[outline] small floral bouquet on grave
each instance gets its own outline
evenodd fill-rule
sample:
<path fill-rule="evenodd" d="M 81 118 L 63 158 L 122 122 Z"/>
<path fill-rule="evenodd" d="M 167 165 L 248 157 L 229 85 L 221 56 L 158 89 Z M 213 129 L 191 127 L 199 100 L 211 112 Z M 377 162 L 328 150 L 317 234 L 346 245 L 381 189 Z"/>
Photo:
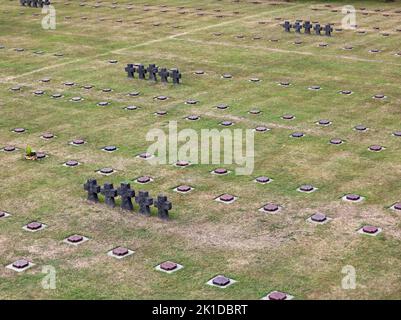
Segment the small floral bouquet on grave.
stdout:
<path fill-rule="evenodd" d="M 27 146 L 25 152 L 25 158 L 28 160 L 35 160 L 37 159 L 36 152 L 29 146 Z"/>

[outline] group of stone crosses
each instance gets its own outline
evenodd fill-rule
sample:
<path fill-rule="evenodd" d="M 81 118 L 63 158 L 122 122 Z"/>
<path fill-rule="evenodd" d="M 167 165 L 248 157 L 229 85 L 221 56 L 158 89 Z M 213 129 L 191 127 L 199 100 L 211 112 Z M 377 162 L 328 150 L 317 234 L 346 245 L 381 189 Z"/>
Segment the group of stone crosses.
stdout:
<path fill-rule="evenodd" d="M 291 28 L 293 28 L 294 29 L 296 33 L 301 33 L 302 28 L 304 29 L 304 33 L 307 34 L 311 34 L 311 30 L 314 30 L 316 35 L 321 35 L 321 32 L 324 31 L 326 36 L 331 36 L 332 31 L 333 33 L 333 29 L 330 24 L 326 24 L 324 27 L 317 23 L 313 26 L 313 24 L 309 21 L 305 21 L 302 25 L 300 21 L 296 21 L 293 25 L 289 21 L 285 21 L 283 25 L 284 28 L 286 32 L 291 32 Z"/>
<path fill-rule="evenodd" d="M 146 80 L 146 75 L 148 72 L 148 78 L 149 80 L 157 82 L 157 77 L 159 74 L 161 82 L 167 83 L 170 76 L 174 84 L 179 84 L 182 76 L 179 70 L 175 68 L 169 70 L 166 68 L 160 68 L 154 64 L 150 64 L 147 68 L 142 64 L 127 64 L 125 70 L 127 73 L 128 78 L 135 78 L 135 72 L 138 73 L 138 78 L 142 80 Z"/>
<path fill-rule="evenodd" d="M 23 6 L 34 7 L 38 8 L 39 7 L 47 6 L 51 4 L 50 1 L 51 0 L 20 0 L 20 4 Z"/>
<path fill-rule="evenodd" d="M 158 217 L 166 221 L 169 217 L 169 213 L 168 211 L 172 209 L 172 203 L 163 195 L 159 195 L 156 201 L 151 198 L 148 191 L 140 191 L 136 197 L 135 194 L 135 190 L 132 190 L 129 183 L 121 183 L 120 187 L 116 189 L 114 188 L 112 183 L 105 183 L 103 187 L 98 185 L 96 179 L 88 179 L 84 186 L 84 190 L 88 192 L 87 199 L 90 201 L 98 203 L 99 201 L 98 194 L 101 193 L 105 198 L 105 204 L 113 208 L 116 206 L 115 197 L 120 196 L 121 198 L 121 208 L 125 210 L 133 211 L 134 207 L 132 201 L 132 197 L 139 206 L 139 213 L 147 216 L 151 216 L 150 206 L 154 205 L 158 210 Z"/>

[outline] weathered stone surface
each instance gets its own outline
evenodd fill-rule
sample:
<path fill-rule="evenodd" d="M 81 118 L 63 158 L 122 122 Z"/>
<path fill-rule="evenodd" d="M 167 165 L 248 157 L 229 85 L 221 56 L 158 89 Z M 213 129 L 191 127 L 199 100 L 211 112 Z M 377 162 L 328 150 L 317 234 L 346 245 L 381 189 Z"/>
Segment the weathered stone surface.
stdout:
<path fill-rule="evenodd" d="M 260 183 L 266 183 L 270 182 L 270 178 L 265 176 L 260 176 L 255 179 L 255 180 Z"/>
<path fill-rule="evenodd" d="M 352 201 L 357 201 L 361 199 L 361 196 L 356 194 L 347 194 L 346 197 L 347 200 Z"/>
<path fill-rule="evenodd" d="M 178 266 L 177 263 L 171 262 L 172 261 L 167 261 L 162 263 L 161 262 L 160 267 L 161 269 L 167 271 L 171 271 L 177 269 Z"/>
<path fill-rule="evenodd" d="M 374 234 L 378 232 L 378 228 L 374 226 L 364 226 L 362 229 L 363 232 L 371 234 Z"/>
<path fill-rule="evenodd" d="M 147 176 L 140 176 L 142 177 L 138 177 L 137 180 L 138 183 L 147 183 L 151 181 L 151 177 Z"/>
<path fill-rule="evenodd" d="M 311 216 L 311 220 L 317 222 L 323 222 L 327 220 L 327 219 L 326 215 L 325 215 L 321 213 L 316 213 Z"/>
<path fill-rule="evenodd" d="M 287 298 L 287 294 L 286 294 L 282 292 L 277 291 L 270 293 L 268 296 L 269 299 L 272 300 L 286 300 Z"/>
<path fill-rule="evenodd" d="M 111 152 L 116 151 L 117 149 L 117 147 L 113 145 L 109 145 L 111 146 L 106 146 L 102 149 L 109 152 Z"/>
<path fill-rule="evenodd" d="M 34 221 L 36 222 L 30 222 L 29 225 L 28 223 L 26 227 L 31 230 L 37 230 L 41 228 L 42 227 L 42 223 L 38 222 Z"/>
<path fill-rule="evenodd" d="M 118 247 L 112 250 L 112 254 L 118 256 L 126 256 L 129 252 L 129 250 L 127 248 L 123 247 Z"/>
<path fill-rule="evenodd" d="M 229 284 L 230 283 L 230 279 L 226 277 L 222 276 L 218 276 L 216 277 L 212 280 L 212 282 L 213 284 L 219 286 L 225 286 Z"/>
<path fill-rule="evenodd" d="M 69 236 L 67 239 L 68 242 L 74 243 L 78 243 L 83 241 L 84 240 L 83 236 L 79 235 L 71 235 L 73 236 Z"/>
<path fill-rule="evenodd" d="M 177 187 L 177 191 L 182 192 L 187 192 L 191 191 L 192 188 L 190 186 L 186 185 L 181 185 Z"/>
<path fill-rule="evenodd" d="M 278 211 L 279 207 L 278 205 L 271 203 L 269 203 L 263 206 L 263 210 L 269 212 L 273 212 Z"/>
<path fill-rule="evenodd" d="M 330 140 L 330 143 L 336 145 L 342 144 L 343 142 L 343 140 L 338 138 L 334 138 Z"/>
<path fill-rule="evenodd" d="M 369 148 L 370 152 L 371 151 L 377 152 L 382 150 L 383 148 L 382 146 L 378 145 L 371 145 Z"/>
<path fill-rule="evenodd" d="M 301 132 L 295 132 L 291 134 L 291 137 L 298 138 L 302 137 L 305 135 Z"/>
<path fill-rule="evenodd" d="M 220 200 L 224 202 L 229 202 L 234 200 L 236 198 L 232 195 L 228 194 L 224 194 L 220 196 L 219 199 Z"/>
<path fill-rule="evenodd" d="M 213 171 L 215 174 L 219 174 L 219 175 L 223 174 L 227 174 L 228 172 L 228 170 L 224 168 L 217 168 Z"/>
<path fill-rule="evenodd" d="M 15 268 L 19 269 L 23 269 L 29 266 L 29 261 L 28 261 L 24 259 L 20 259 L 16 261 L 11 265 Z"/>
<path fill-rule="evenodd" d="M 79 164 L 78 161 L 74 160 L 67 160 L 69 161 L 65 162 L 65 165 L 71 167 L 77 166 Z"/>

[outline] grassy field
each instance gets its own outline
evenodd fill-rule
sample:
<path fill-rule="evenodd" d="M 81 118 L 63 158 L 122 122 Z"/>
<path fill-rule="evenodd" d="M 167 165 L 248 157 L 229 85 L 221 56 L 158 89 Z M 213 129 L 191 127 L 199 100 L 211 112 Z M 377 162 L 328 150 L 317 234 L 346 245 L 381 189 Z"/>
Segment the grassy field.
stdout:
<path fill-rule="evenodd" d="M 0 72 L 0 146 L 13 145 L 19 149 L 13 152 L 0 152 L 0 209 L 12 215 L 0 219 L 0 299 L 259 299 L 274 290 L 288 292 L 297 299 L 401 299 L 401 213 L 388 208 L 401 199 L 401 138 L 391 134 L 400 129 L 401 101 L 399 82 L 401 74 L 401 41 L 399 4 L 376 1 L 355 1 L 358 29 L 335 32 L 333 38 L 285 33 L 279 24 L 284 20 L 301 19 L 341 25 L 341 7 L 349 2 L 275 1 L 215 1 L 175 0 L 103 1 L 97 6 L 95 1 L 53 1 L 57 14 L 57 30 L 43 30 L 41 9 L 20 7 L 18 1 L 0 0 Z M 235 121 L 235 128 L 247 129 L 265 124 L 271 131 L 255 134 L 255 169 L 251 176 L 209 174 L 217 165 L 195 165 L 182 169 L 169 165 L 155 166 L 135 157 L 149 146 L 144 136 L 152 127 L 165 129 L 171 120 L 177 120 L 179 128 L 219 128 L 222 120 Z M 170 222 L 161 221 L 155 214 L 149 218 L 105 206 L 87 203 L 83 183 L 92 176 L 100 183 L 130 181 L 135 190 L 149 190 L 152 195 L 165 193 L 173 204 Z M 184 82 L 178 86 L 127 79 L 124 69 L 126 64 L 135 62 L 180 68 Z M 57 289 L 42 289 L 42 266 L 55 266 L 57 273 Z M 355 267 L 357 287 L 353 290 L 341 289 L 342 268 L 347 265 Z M 226 289 L 207 286 L 206 282 L 219 273 L 239 281 Z M 22 273 L 16 273 L 4 267 L 20 258 L 31 260 L 36 266 Z M 185 266 L 172 275 L 156 271 L 154 267 L 167 259 Z M 117 246 L 126 246 L 136 252 L 123 260 L 112 259 L 106 252 Z M 45 160 L 28 161 L 23 158 L 26 145 L 49 154 Z M 314 212 L 322 212 L 334 219 L 324 225 L 313 225 L 305 220 Z M 91 239 L 78 247 L 69 246 L 61 241 L 75 232 Z M 377 237 L 358 234 L 357 230 L 368 223 L 384 229 Z M 36 233 L 27 232 L 21 227 L 34 220 L 44 222 L 49 227 Z M 280 203 L 282 210 L 274 216 L 257 211 L 268 202 Z M 228 206 L 212 200 L 222 193 L 233 193 L 239 199 Z M 366 197 L 362 203 L 346 203 L 340 198 L 347 193 L 356 193 Z M 196 187 L 191 193 L 183 195 L 172 191 L 180 183 Z M 319 189 L 309 195 L 295 190 L 302 184 L 313 184 Z M 140 187 L 133 181 L 141 175 L 151 175 L 155 181 Z M 95 172 L 104 166 L 118 170 L 107 178 Z M 273 182 L 264 186 L 252 180 L 262 175 L 272 178 Z M 61 165 L 68 160 L 78 160 L 82 165 L 71 169 Z M 109 154 L 100 149 L 107 145 L 118 145 L 118 151 Z M 73 147 L 69 141 L 81 137 L 88 143 Z M 376 143 L 386 148 L 380 152 L 372 152 L 367 149 Z M 183 118 L 191 114 L 200 115 L 200 121 L 189 122 Z M 304 131 L 305 136 L 299 139 L 289 138 L 291 132 Z M 357 132 L 352 128 L 361 123 L 370 129 L 365 132 Z M 331 126 L 317 126 L 318 119 L 330 119 Z M 329 143 L 331 138 L 341 138 L 346 142 L 337 146 Z M 56 137 L 47 141 L 40 137 L 45 132 L 52 132 Z M 154 116 L 157 110 L 168 110 L 166 117 Z M 25 127 L 26 133 L 18 134 L 11 130 L 17 127 Z M 129 112 L 123 108 L 133 104 L 141 108 Z M 110 101 L 109 107 L 98 107 L 98 101 Z M 295 114 L 294 120 L 282 120 L 284 114 Z M 278 86 L 279 81 L 290 81 L 291 87 Z M 214 106 L 225 103 L 231 108 L 219 110 Z M 184 103 L 190 98 L 200 102 L 192 106 Z M 223 73 L 232 73 L 233 79 L 221 79 Z M 352 90 L 352 95 L 340 95 L 339 90 Z M 386 95 L 384 100 L 371 99 L 379 93 Z M 307 90 L 312 85 L 322 86 L 320 91 Z M 154 100 L 159 95 L 169 96 L 167 101 Z M 32 94 L 38 89 L 46 91 L 41 97 Z M 127 96 L 132 90 L 141 92 L 137 97 Z M 248 114 L 255 107 L 262 111 L 257 115 Z M 53 93 L 62 93 L 63 98 L 51 99 Z M 76 95 L 84 99 L 79 102 L 70 102 Z M 195 75 L 194 70 L 204 70 L 205 75 Z M 248 81 L 252 76 L 261 79 L 256 83 Z M 109 93 L 101 92 L 104 87 L 114 89 Z M 42 78 L 52 78 L 49 83 L 41 83 Z M 369 53 L 370 49 L 381 49 L 380 53 Z M 18 92 L 9 89 L 16 86 L 22 87 Z M 90 91 L 81 87 L 92 84 Z M 75 86 L 64 86 L 70 80 Z"/>

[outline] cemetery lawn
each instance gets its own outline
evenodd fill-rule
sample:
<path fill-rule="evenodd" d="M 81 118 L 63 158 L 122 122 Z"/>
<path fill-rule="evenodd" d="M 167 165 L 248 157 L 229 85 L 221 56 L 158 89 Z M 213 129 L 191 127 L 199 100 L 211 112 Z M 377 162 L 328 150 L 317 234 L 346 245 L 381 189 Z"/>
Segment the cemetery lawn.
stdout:
<path fill-rule="evenodd" d="M 401 213 L 389 208 L 401 199 L 401 139 L 391 134 L 400 129 L 401 97 L 399 80 L 401 75 L 400 41 L 398 4 L 375 1 L 358 1 L 355 8 L 365 7 L 368 15 L 357 12 L 358 30 L 367 30 L 366 35 L 350 30 L 333 33 L 333 37 L 285 33 L 279 23 L 301 19 L 341 25 L 341 7 L 348 2 L 332 1 L 262 2 L 254 5 L 250 1 L 138 0 L 127 10 L 131 1 L 119 0 L 114 10 L 110 0 L 95 8 L 96 1 L 53 1 L 57 15 L 57 30 L 43 30 L 41 8 L 20 7 L 17 1 L 0 0 L 0 93 L 0 148 L 9 145 L 18 147 L 14 152 L 0 151 L 0 210 L 11 213 L 9 217 L 0 219 L 0 299 L 259 299 L 274 290 L 286 292 L 298 299 L 401 299 Z M 220 121 L 233 120 L 234 128 L 248 129 L 265 124 L 271 131 L 255 134 L 255 168 L 251 176 L 234 175 L 237 165 L 194 165 L 184 168 L 167 165 L 152 165 L 135 156 L 146 151 L 150 143 L 144 138 L 151 128 L 167 130 L 169 121 L 178 121 L 179 129 L 221 129 Z M 99 184 L 129 182 L 135 190 L 148 190 L 154 198 L 160 193 L 166 194 L 173 205 L 168 223 L 158 219 L 155 207 L 150 218 L 134 213 L 87 202 L 83 185 L 88 178 L 96 178 Z M 175 86 L 127 78 L 124 66 L 137 62 L 181 69 L 182 84 Z M 56 271 L 56 290 L 44 290 L 41 285 L 43 266 L 53 266 Z M 346 290 L 341 287 L 344 266 L 354 266 L 356 273 L 356 289 Z M 238 282 L 225 289 L 205 285 L 211 278 L 221 273 Z M 4 267 L 21 258 L 31 260 L 36 265 L 24 272 L 18 273 Z M 155 266 L 167 260 L 182 264 L 184 268 L 171 274 L 156 271 Z M 106 253 L 119 245 L 135 251 L 133 255 L 121 260 L 114 259 Z M 82 234 L 90 240 L 76 247 L 63 243 L 63 239 L 73 234 Z M 39 161 L 24 160 L 26 145 L 49 156 Z M 316 225 L 306 219 L 316 212 L 322 212 L 332 219 L 328 224 Z M 356 233 L 364 225 L 379 226 L 383 231 L 375 237 Z M 21 228 L 32 220 L 47 224 L 47 229 L 32 233 Z M 277 214 L 262 213 L 258 209 L 270 201 L 283 207 Z M 239 197 L 234 203 L 227 205 L 213 200 L 225 192 Z M 362 203 L 347 203 L 340 198 L 349 192 L 364 196 Z M 193 186 L 194 190 L 186 195 L 173 192 L 174 188 L 182 184 Z M 297 187 L 309 183 L 319 189 L 309 194 L 298 192 Z M 154 182 L 141 186 L 134 180 L 143 175 L 153 176 Z M 224 177 L 210 174 L 217 166 L 233 171 Z M 95 171 L 110 166 L 117 171 L 106 178 Z M 268 176 L 274 181 L 264 185 L 253 182 L 257 176 Z M 71 168 L 62 165 L 68 160 L 77 160 L 81 165 Z M 100 149 L 113 144 L 119 149 L 111 154 Z M 87 142 L 79 147 L 69 143 L 79 137 Z M 328 143 L 333 137 L 345 140 L 340 146 Z M 368 151 L 370 145 L 385 146 L 381 152 Z M 363 133 L 353 130 L 360 123 L 370 129 Z M 320 119 L 330 119 L 331 126 L 316 125 Z M 56 136 L 48 141 L 40 137 L 49 131 Z M 184 120 L 190 114 L 200 115 L 199 121 Z M 303 138 L 289 138 L 292 132 L 304 132 Z M 19 135 L 11 130 L 21 126 L 27 130 Z M 294 114 L 294 120 L 282 120 L 283 114 Z M 200 100 L 196 105 L 184 104 L 187 99 Z M 217 110 L 217 104 L 229 104 L 229 109 Z M 169 96 L 164 102 L 153 98 L 158 95 Z M 169 111 L 166 116 L 155 116 L 158 110 Z M 127 105 L 139 106 L 135 111 L 124 110 Z M 249 109 L 261 109 L 261 114 L 251 115 Z M 386 99 L 373 99 L 374 94 L 384 94 Z M 129 97 L 131 91 L 140 91 L 139 97 Z M 101 101 L 111 102 L 107 107 L 96 106 Z M 352 90 L 352 95 L 338 94 L 342 90 Z M 232 79 L 221 79 L 224 73 L 232 74 Z M 280 86 L 279 81 L 289 81 L 291 86 Z M 307 90 L 314 85 L 322 87 L 319 91 Z M 71 102 L 72 97 L 83 97 L 81 102 Z M 33 91 L 41 89 L 46 93 L 36 96 Z M 62 98 L 51 98 L 54 93 L 62 93 Z M 247 80 L 255 77 L 262 80 L 254 83 Z M 381 49 L 380 53 L 369 53 L 370 49 Z M 82 85 L 93 85 L 92 89 L 83 89 Z M 102 92 L 102 88 L 111 88 L 113 92 Z M 63 85 L 68 81 L 76 83 L 72 86 Z M 193 73 L 203 69 L 203 76 Z M 21 86 L 18 92 L 9 89 Z"/>

